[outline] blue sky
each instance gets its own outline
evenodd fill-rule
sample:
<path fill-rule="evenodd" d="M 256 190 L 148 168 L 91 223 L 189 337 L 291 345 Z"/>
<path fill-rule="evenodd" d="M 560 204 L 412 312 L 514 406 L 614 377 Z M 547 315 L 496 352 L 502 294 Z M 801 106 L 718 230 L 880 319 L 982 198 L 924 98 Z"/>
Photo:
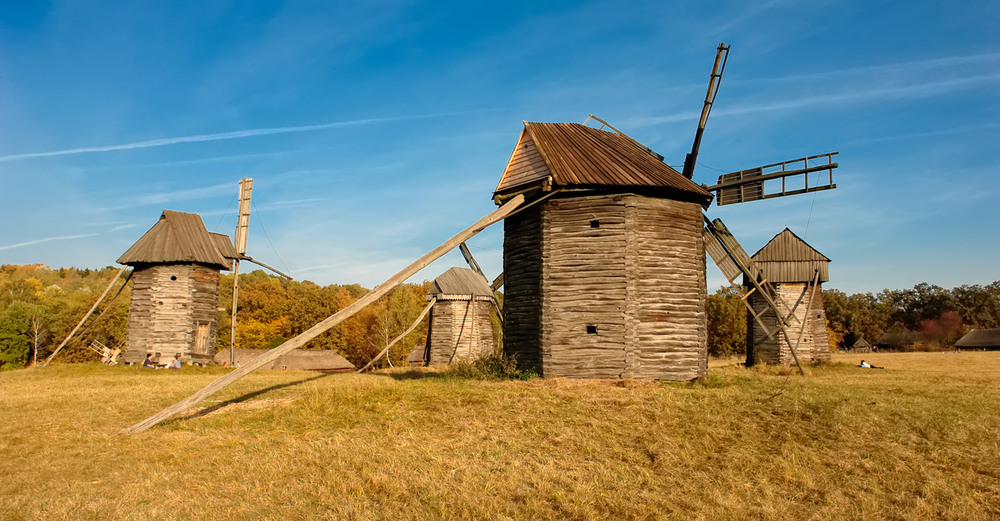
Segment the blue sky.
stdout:
<path fill-rule="evenodd" d="M 0 11 L 0 263 L 88 267 L 109 266 L 168 209 L 201 213 L 208 229 L 231 234 L 235 226 L 235 195 L 240 177 L 255 178 L 248 254 L 304 280 L 373 286 L 494 208 L 490 198 L 525 120 L 582 122 L 590 112 L 602 117 L 680 166 L 690 148 L 716 47 L 721 40 L 733 47 L 703 143 L 694 180 L 712 185 L 718 173 L 838 150 L 837 190 L 711 209 L 707 215 L 722 218 L 751 253 L 787 226 L 833 260 L 829 286 L 853 293 L 911 286 L 924 281 L 948 287 L 1000 280 L 996 259 L 1000 258 L 1000 153 L 1000 4 L 993 2 L 869 2 L 772 0 L 764 2 L 290 2 L 15 2 Z M 468 243 L 490 276 L 501 271 L 502 229 L 497 225 Z M 432 278 L 449 266 L 465 264 L 456 251 L 414 278 Z M 725 282 L 709 262 L 710 290 Z"/>

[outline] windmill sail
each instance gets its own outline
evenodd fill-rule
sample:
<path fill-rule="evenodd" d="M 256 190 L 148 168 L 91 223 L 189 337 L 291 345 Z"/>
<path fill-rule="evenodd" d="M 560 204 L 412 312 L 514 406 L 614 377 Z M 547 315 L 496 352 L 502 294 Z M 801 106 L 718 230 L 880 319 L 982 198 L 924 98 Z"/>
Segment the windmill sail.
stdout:
<path fill-rule="evenodd" d="M 786 161 L 725 174 L 719 176 L 717 184 L 707 188 L 716 193 L 716 201 L 719 206 L 819 191 L 837 188 L 833 181 L 833 170 L 839 166 L 833 159 L 837 152 L 833 152 Z"/>

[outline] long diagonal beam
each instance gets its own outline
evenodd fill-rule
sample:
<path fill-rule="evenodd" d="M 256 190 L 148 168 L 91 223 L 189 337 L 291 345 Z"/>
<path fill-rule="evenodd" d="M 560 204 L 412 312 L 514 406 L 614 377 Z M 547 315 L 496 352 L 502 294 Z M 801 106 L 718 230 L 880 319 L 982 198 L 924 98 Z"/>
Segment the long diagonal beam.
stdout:
<path fill-rule="evenodd" d="M 518 194 L 503 205 L 417 260 L 363 296 L 359 300 L 320 322 L 304 332 L 254 359 L 246 365 L 239 368 L 218 379 L 189 397 L 132 426 L 122 430 L 120 434 L 132 434 L 141 432 L 191 408 L 198 403 L 257 369 L 272 362 L 279 357 L 297 348 L 301 347 L 321 334 L 352 316 L 374 302 L 413 275 L 453 249 L 462 242 L 474 236 L 489 226 L 509 216 L 524 202 L 524 195 Z"/>
<path fill-rule="evenodd" d="M 388 352 L 390 348 L 410 334 L 421 322 L 436 302 L 436 297 L 432 297 L 428 304 L 425 307 L 409 328 L 389 343 L 385 348 L 363 367 L 355 372 L 361 373 L 372 367 L 375 363 L 379 359 Z"/>
<path fill-rule="evenodd" d="M 46 360 L 45 360 L 41 367 L 46 367 L 52 360 L 69 341 L 84 323 L 94 312 L 123 273 L 129 266 L 123 266 L 116 274 L 115 276 L 104 291 L 90 309 L 71 332 Z"/>

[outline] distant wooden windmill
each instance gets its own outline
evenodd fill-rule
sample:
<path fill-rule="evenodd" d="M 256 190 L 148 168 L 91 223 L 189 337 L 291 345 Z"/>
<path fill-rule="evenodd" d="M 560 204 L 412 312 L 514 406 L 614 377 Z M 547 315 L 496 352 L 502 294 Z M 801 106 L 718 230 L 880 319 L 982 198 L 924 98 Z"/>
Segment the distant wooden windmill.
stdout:
<path fill-rule="evenodd" d="M 518 359 L 520 366 L 551 376 L 578 378 L 633 378 L 688 380 L 707 373 L 705 258 L 706 247 L 724 271 L 753 274 L 736 239 L 719 231 L 725 226 L 704 216 L 714 196 L 718 204 L 733 204 L 834 188 L 832 153 L 733 172 L 720 177 L 714 186 L 700 186 L 691 181 L 704 129 L 718 89 L 729 48 L 720 43 L 694 143 L 681 174 L 665 163 L 662 157 L 597 117 L 600 128 L 572 123 L 526 123 L 493 196 L 497 205 L 519 195 L 539 204 L 505 220 L 504 258 L 505 310 L 505 351 Z M 770 291 L 754 285 L 769 306 L 778 306 Z M 828 182 L 815 182 L 810 173 L 829 172 Z M 782 314 L 777 321 L 783 331 L 793 320 Z"/>

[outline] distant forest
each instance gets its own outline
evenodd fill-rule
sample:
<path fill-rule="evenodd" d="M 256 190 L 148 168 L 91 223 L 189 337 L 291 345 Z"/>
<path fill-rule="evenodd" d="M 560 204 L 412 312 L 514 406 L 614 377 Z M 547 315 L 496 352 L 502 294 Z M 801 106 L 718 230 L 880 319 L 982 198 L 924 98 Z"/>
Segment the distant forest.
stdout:
<path fill-rule="evenodd" d="M 949 346 L 970 328 L 1000 328 L 1000 280 L 987 285 L 964 285 L 950 290 L 923 283 L 908 289 L 849 295 L 834 289 L 823 290 L 831 347 L 848 348 L 860 337 L 874 343 L 887 332 L 921 331 L 922 346 L 930 349 Z M 52 269 L 42 265 L 0 265 L 0 369 L 22 367 L 45 359 L 81 319 L 112 280 L 118 269 L 110 267 L 99 270 L 68 268 Z M 364 295 L 369 290 L 356 284 L 320 286 L 308 281 L 286 281 L 259 270 L 241 275 L 237 326 L 237 346 L 244 348 L 271 348 L 300 333 Z M 308 349 L 334 349 L 358 366 L 367 362 L 413 322 L 425 305 L 429 281 L 417 284 L 404 284 L 351 319 L 309 342 Z M 99 356 L 87 347 L 94 340 L 113 348 L 125 344 L 130 291 L 128 286 L 112 301 L 116 288 L 71 342 L 56 358 L 61 361 L 97 360 Z M 709 296 L 706 304 L 710 353 L 716 356 L 745 353 L 746 311 L 737 293 L 724 287 Z M 233 275 L 227 274 L 220 281 L 217 349 L 229 347 Z M 393 363 L 402 363 L 413 347 L 426 341 L 426 321 L 391 351 Z"/>

